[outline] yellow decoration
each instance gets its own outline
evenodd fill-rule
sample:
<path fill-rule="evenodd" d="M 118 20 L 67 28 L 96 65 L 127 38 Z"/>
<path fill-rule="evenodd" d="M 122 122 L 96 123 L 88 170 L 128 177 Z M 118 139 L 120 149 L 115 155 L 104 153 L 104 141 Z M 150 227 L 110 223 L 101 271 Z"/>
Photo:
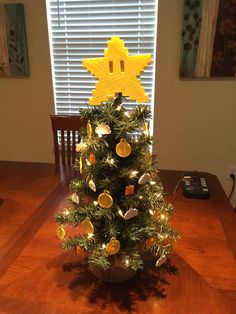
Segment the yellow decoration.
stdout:
<path fill-rule="evenodd" d="M 119 252 L 120 248 L 120 242 L 114 237 L 112 237 L 110 241 L 107 245 L 106 248 L 106 252 L 110 255 L 114 255 Z"/>
<path fill-rule="evenodd" d="M 96 84 L 96 89 L 92 93 L 92 97 L 89 101 L 90 105 L 100 105 L 102 101 L 105 101 L 119 93 L 121 93 L 125 96 L 129 96 L 131 100 L 135 100 L 138 102 L 148 102 L 148 96 L 145 92 L 144 88 L 141 84 L 139 77 L 144 68 L 151 62 L 151 54 L 131 56 L 129 56 L 128 51 L 124 44 L 124 41 L 118 37 L 114 36 L 108 42 L 108 47 L 104 51 L 104 58 L 83 59 L 83 66 L 94 76 L 99 80 Z"/>
<path fill-rule="evenodd" d="M 90 119 L 87 123 L 87 134 L 90 138 L 91 137 L 93 132 L 92 127 L 90 123 Z"/>
<path fill-rule="evenodd" d="M 79 166 L 80 172 L 82 175 L 83 169 L 83 161 L 81 156 L 79 160 Z"/>
<path fill-rule="evenodd" d="M 149 131 L 148 123 L 146 122 L 144 122 L 143 127 L 143 131 L 145 135 L 148 135 Z"/>
<path fill-rule="evenodd" d="M 152 155 L 150 151 L 148 151 L 145 155 L 145 159 L 147 162 L 148 163 L 152 163 Z"/>
<path fill-rule="evenodd" d="M 126 195 L 130 195 L 134 194 L 134 185 L 130 185 L 129 183 L 129 185 L 125 187 L 125 195 L 128 196 Z"/>
<path fill-rule="evenodd" d="M 104 208 L 108 208 L 112 206 L 113 202 L 113 198 L 112 197 L 109 193 L 109 192 L 105 190 L 104 192 L 99 195 L 98 200 L 99 205 Z"/>
<path fill-rule="evenodd" d="M 118 156 L 123 157 L 128 157 L 131 153 L 131 148 L 130 144 L 126 142 L 126 139 L 122 138 L 121 137 L 120 141 L 121 142 L 116 145 L 116 152 Z"/>
<path fill-rule="evenodd" d="M 89 218 L 85 218 L 82 222 L 82 227 L 83 225 L 84 231 L 88 234 L 90 234 L 94 232 L 94 227 Z"/>
<path fill-rule="evenodd" d="M 63 240 L 65 236 L 65 231 L 63 225 L 60 225 L 57 229 L 57 237 L 61 240 Z"/>
<path fill-rule="evenodd" d="M 96 158 L 94 154 L 92 153 L 90 153 L 89 156 L 89 161 L 91 165 L 95 165 L 96 163 Z"/>

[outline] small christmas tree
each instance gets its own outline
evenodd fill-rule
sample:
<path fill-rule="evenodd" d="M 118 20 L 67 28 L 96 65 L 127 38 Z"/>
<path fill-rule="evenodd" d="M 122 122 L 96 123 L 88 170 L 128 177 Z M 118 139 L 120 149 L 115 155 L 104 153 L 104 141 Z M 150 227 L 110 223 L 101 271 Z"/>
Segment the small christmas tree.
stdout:
<path fill-rule="evenodd" d="M 173 249 L 173 243 L 178 237 L 178 232 L 171 228 L 169 221 L 174 208 L 164 200 L 162 186 L 158 176 L 157 160 L 153 160 L 151 152 L 152 138 L 149 133 L 150 110 L 148 106 L 138 105 L 132 110 L 126 110 L 123 105 L 124 99 L 122 93 L 142 102 L 148 99 L 137 77 L 144 68 L 150 61 L 150 55 L 138 56 L 129 56 L 122 40 L 114 36 L 108 43 L 104 58 L 90 59 L 83 61 L 84 66 L 88 68 L 92 74 L 100 80 L 97 84 L 93 96 L 90 100 L 90 104 L 97 105 L 81 112 L 82 117 L 87 120 L 87 128 L 82 133 L 81 141 L 77 146 L 78 157 L 74 167 L 83 175 L 78 179 L 73 180 L 70 185 L 71 193 L 68 197 L 67 209 L 56 214 L 55 218 L 59 226 L 57 230 L 58 237 L 63 241 L 62 245 L 64 249 L 85 249 L 88 253 L 88 261 L 95 274 L 104 279 L 107 272 L 112 269 L 114 274 L 114 267 L 119 268 L 118 278 L 112 280 L 117 281 L 130 277 L 135 271 L 143 268 L 142 252 L 148 250 L 157 256 L 156 267 L 166 261 L 166 257 Z M 71 225 L 75 228 L 81 227 L 79 232 L 74 236 L 65 236 L 65 225 Z M 122 277 L 122 268 L 127 275 Z"/>

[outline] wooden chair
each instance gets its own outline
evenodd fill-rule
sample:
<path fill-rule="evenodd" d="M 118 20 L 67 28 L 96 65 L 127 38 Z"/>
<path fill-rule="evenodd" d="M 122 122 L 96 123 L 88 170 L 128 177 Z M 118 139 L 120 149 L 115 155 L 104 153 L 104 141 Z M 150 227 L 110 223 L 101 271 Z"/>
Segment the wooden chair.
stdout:
<path fill-rule="evenodd" d="M 54 149 L 55 163 L 58 164 L 61 162 L 63 164 L 75 164 L 76 151 L 75 149 L 77 144 L 80 142 L 80 132 L 81 128 L 86 127 L 87 122 L 78 115 L 50 115 L 53 133 L 54 143 Z"/>

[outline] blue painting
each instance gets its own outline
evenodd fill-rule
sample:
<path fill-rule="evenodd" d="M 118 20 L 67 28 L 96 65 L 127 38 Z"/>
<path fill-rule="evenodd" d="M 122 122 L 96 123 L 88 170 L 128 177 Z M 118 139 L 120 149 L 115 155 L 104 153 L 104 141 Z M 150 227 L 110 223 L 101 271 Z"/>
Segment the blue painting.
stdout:
<path fill-rule="evenodd" d="M 25 77 L 29 76 L 29 72 L 28 53 L 27 49 L 26 28 L 25 23 L 24 4 L 0 4 L 0 77 Z"/>

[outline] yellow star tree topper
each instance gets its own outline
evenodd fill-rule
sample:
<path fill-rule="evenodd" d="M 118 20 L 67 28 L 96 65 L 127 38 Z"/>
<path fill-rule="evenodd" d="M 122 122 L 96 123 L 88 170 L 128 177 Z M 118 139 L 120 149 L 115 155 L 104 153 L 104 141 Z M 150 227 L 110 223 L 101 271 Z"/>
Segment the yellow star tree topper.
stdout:
<path fill-rule="evenodd" d="M 114 35 L 108 42 L 108 47 L 104 51 L 104 58 L 83 59 L 83 65 L 98 81 L 96 84 L 96 89 L 92 91 L 92 96 L 89 100 L 90 105 L 100 105 L 104 101 L 114 96 L 118 93 L 122 93 L 123 96 L 129 96 L 129 98 L 138 102 L 147 102 L 149 98 L 140 82 L 139 76 L 144 69 L 151 61 L 151 54 L 130 56 L 127 49 L 124 44 L 124 41 Z"/>

